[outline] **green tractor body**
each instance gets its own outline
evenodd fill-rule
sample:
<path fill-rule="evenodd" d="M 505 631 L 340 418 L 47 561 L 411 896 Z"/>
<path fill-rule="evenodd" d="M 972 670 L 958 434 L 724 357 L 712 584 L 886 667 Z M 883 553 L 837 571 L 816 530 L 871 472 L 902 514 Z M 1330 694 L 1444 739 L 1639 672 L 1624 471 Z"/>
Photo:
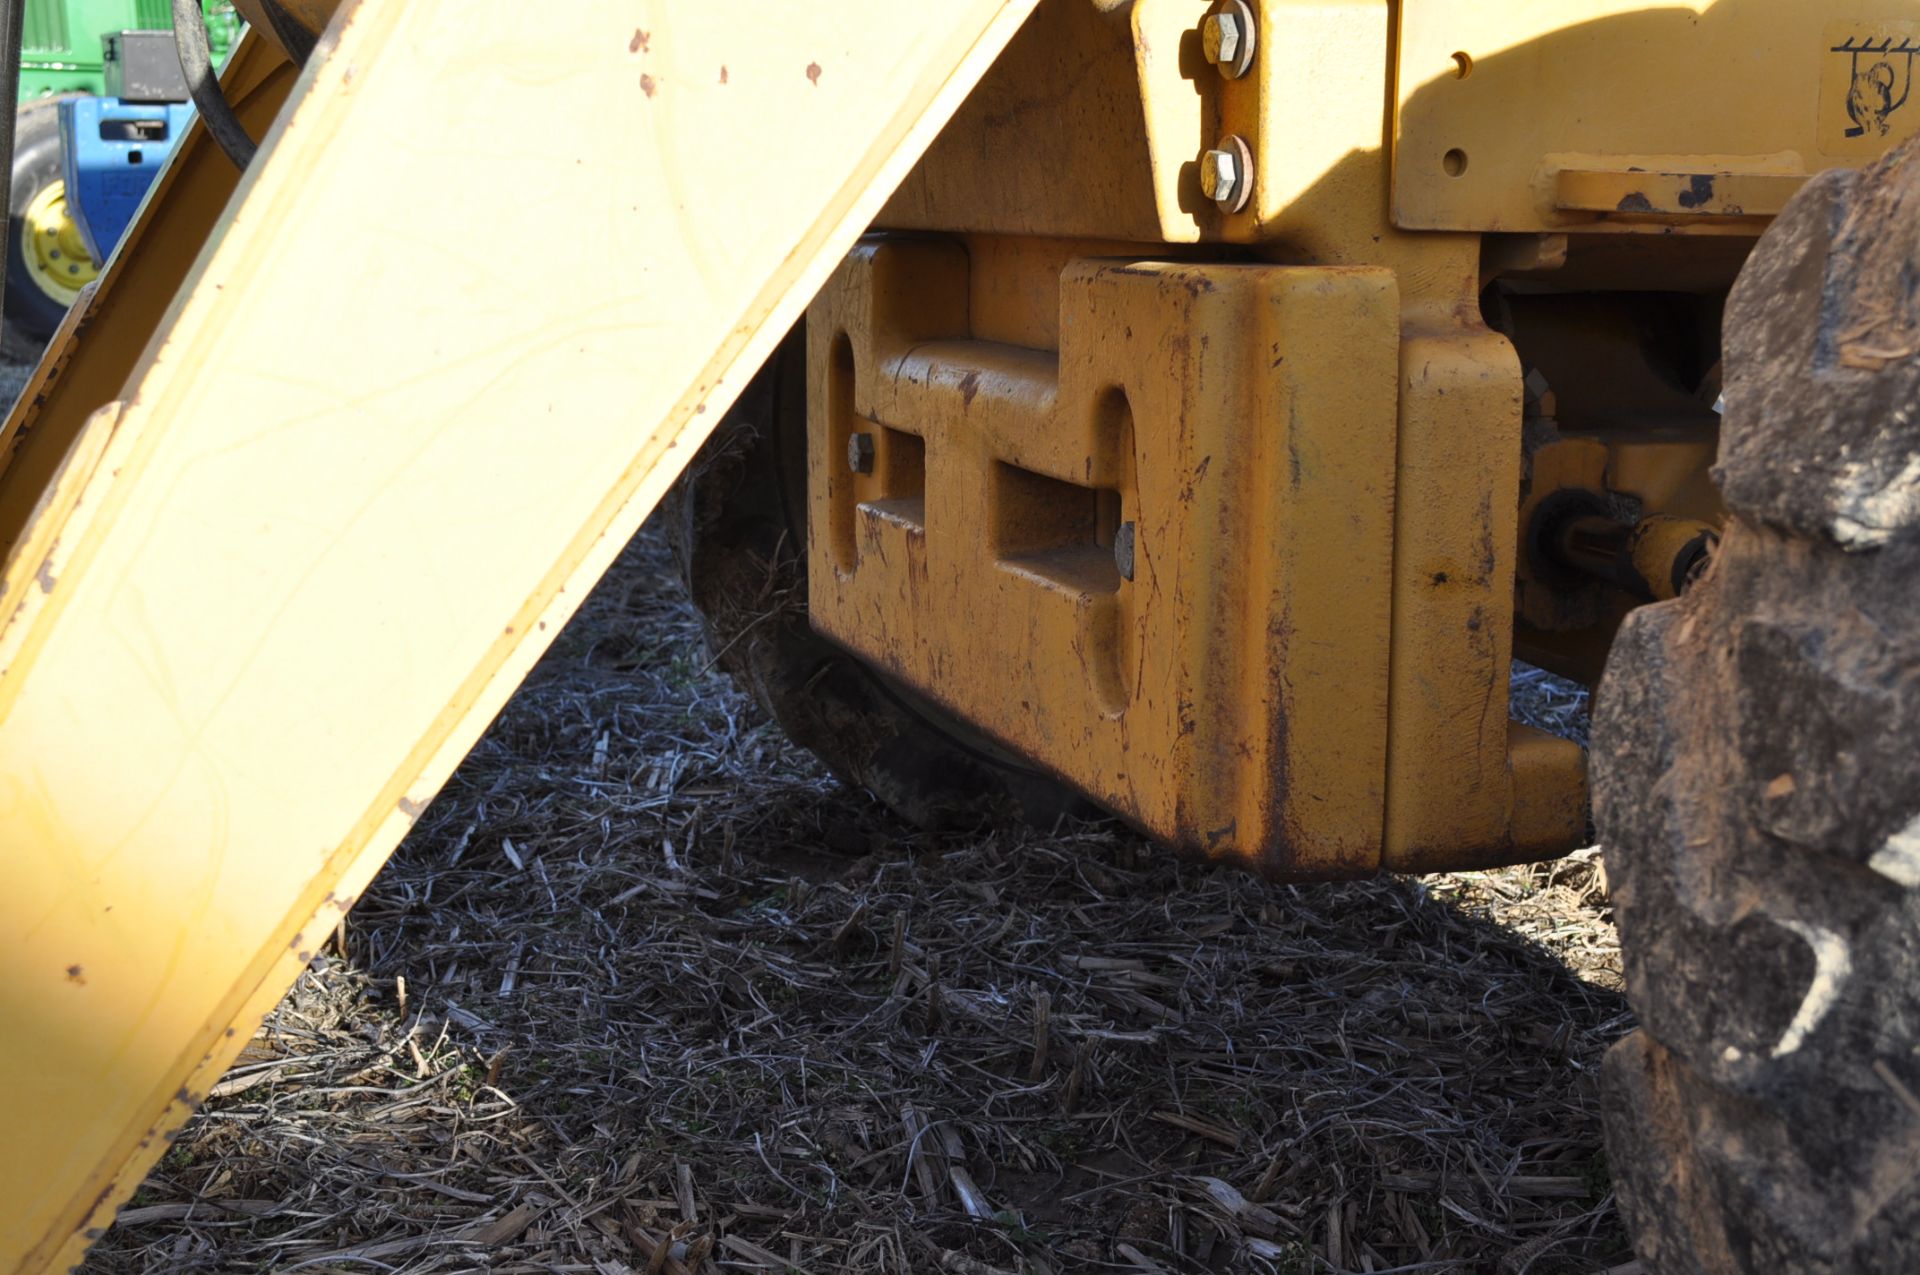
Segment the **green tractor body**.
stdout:
<path fill-rule="evenodd" d="M 99 95 L 106 92 L 101 36 L 123 30 L 167 30 L 173 25 L 169 0 L 26 0 L 22 37 L 20 101 L 76 93 Z M 220 65 L 242 25 L 229 0 L 204 0 L 214 64 Z"/>

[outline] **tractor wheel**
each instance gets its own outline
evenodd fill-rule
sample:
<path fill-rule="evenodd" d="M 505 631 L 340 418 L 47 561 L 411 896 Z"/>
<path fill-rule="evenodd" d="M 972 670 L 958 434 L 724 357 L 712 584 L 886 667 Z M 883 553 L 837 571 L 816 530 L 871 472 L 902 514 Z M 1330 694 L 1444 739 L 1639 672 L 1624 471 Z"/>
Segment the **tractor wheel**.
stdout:
<path fill-rule="evenodd" d="M 1860 172 L 1829 172 L 1804 189 L 1759 243 L 1728 302 L 1725 412 L 1717 477 L 1731 517 L 1709 573 L 1683 599 L 1635 611 L 1616 642 L 1598 698 L 1594 728 L 1595 796 L 1638 1029 L 1607 1056 L 1609 1163 L 1644 1264 L 1651 1273 L 1920 1272 L 1920 407 L 1920 143 Z"/>
<path fill-rule="evenodd" d="M 25 103 L 17 112 L 7 242 L 3 353 L 14 361 L 37 361 L 38 354 L 82 289 L 99 274 L 67 204 L 58 118 L 58 99 L 50 98 Z"/>
<path fill-rule="evenodd" d="M 705 624 L 714 659 L 795 741 L 815 753 L 846 784 L 865 789 L 910 822 L 929 830 L 1011 822 L 1043 827 L 1094 811 L 1066 787 L 981 738 L 920 696 L 814 633 L 807 619 L 805 333 L 795 330 L 748 387 L 661 507 L 680 573 Z"/>

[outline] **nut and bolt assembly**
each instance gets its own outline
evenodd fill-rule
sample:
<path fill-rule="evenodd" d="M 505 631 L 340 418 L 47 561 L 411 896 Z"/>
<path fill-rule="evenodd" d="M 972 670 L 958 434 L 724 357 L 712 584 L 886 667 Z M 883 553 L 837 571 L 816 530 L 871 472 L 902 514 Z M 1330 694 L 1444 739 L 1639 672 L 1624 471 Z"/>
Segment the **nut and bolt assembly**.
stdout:
<path fill-rule="evenodd" d="M 1251 68 L 1257 38 L 1253 12 L 1245 0 L 1219 0 L 1202 20 L 1199 32 L 1203 56 L 1227 79 L 1240 79 Z M 1235 213 L 1245 209 L 1250 199 L 1254 175 L 1251 149 L 1242 137 L 1230 134 L 1200 156 L 1199 176 L 1202 193 L 1224 212 Z"/>
<path fill-rule="evenodd" d="M 864 475 L 873 473 L 876 453 L 874 434 L 863 432 L 850 434 L 848 439 L 846 452 L 848 468 L 852 473 Z"/>

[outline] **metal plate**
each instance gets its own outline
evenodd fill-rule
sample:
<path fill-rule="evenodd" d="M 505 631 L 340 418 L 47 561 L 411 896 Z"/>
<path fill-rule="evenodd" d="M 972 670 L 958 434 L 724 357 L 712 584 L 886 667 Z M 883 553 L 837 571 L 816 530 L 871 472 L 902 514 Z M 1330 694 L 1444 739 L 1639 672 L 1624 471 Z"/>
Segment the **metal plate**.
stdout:
<path fill-rule="evenodd" d="M 1641 0 L 1557 0 L 1549 4 L 1489 4 L 1482 0 L 1425 0 L 1401 8 L 1394 162 L 1394 222 L 1408 229 L 1535 232 L 1568 229 L 1755 234 L 1763 225 L 1753 201 L 1710 197 L 1682 203 L 1678 195 L 1704 182 L 1805 176 L 1828 167 L 1868 161 L 1920 127 L 1920 104 L 1907 96 L 1920 39 L 1911 0 L 1695 0 L 1650 7 Z M 1622 189 L 1615 210 L 1587 208 L 1595 182 L 1574 180 L 1585 198 L 1564 198 L 1563 172 L 1617 174 L 1636 170 L 1682 177 L 1645 190 Z"/>

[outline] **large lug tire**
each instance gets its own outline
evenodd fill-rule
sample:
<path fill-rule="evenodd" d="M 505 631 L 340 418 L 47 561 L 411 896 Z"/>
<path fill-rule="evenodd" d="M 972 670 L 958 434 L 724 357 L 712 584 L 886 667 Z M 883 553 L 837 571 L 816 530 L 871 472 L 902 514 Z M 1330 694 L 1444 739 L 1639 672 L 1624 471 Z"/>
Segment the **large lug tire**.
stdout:
<path fill-rule="evenodd" d="M 812 631 L 807 620 L 806 539 L 805 341 L 796 330 L 752 382 L 663 503 L 662 512 L 683 580 L 705 621 L 710 646 L 719 665 L 770 714 L 791 739 L 812 751 L 844 782 L 867 791 L 911 822 L 929 830 L 1011 822 L 1048 828 L 1064 817 L 1091 814 L 1091 808 L 1058 781 L 1022 763 Z"/>
<path fill-rule="evenodd" d="M 1644 1264 L 1654 1275 L 1920 1272 L 1920 536 L 1920 144 L 1859 173 L 1828 172 L 1803 191 L 1761 241 L 1733 293 L 1727 312 L 1725 419 L 1717 477 L 1732 516 L 1710 572 L 1683 600 L 1639 609 L 1622 629 L 1597 699 L 1593 736 L 1596 812 L 1612 881 L 1629 993 L 1642 1025 L 1607 1056 L 1609 1164 Z"/>
<path fill-rule="evenodd" d="M 30 267 L 22 234 L 31 233 L 25 219 L 28 211 L 49 187 L 64 183 L 57 98 L 31 101 L 18 109 L 12 170 L 6 254 L 6 279 L 4 309 L 4 335 L 0 337 L 0 351 L 15 361 L 34 361 L 78 294 L 80 284 L 55 296 L 43 282 L 49 276 Z M 83 282 L 92 280 L 96 271 L 88 261 Z"/>

